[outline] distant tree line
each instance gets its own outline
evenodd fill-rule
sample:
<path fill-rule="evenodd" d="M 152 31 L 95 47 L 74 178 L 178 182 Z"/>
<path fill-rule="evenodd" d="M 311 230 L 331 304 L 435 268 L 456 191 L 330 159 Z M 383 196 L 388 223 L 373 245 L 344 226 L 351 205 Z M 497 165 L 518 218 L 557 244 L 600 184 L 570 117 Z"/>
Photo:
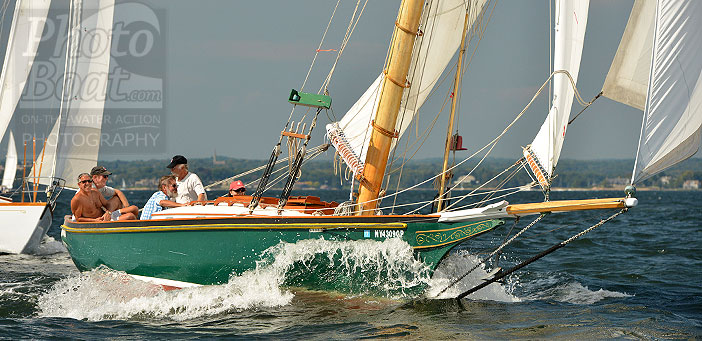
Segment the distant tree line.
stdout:
<path fill-rule="evenodd" d="M 551 186 L 569 188 L 619 187 L 621 182 L 629 181 L 634 160 L 560 160 Z M 170 172 L 166 167 L 168 160 L 148 160 L 146 161 L 102 161 L 98 162 L 114 173 L 110 181 L 112 185 L 119 186 L 124 178 L 126 186 L 133 187 L 138 180 L 155 179 Z M 212 158 L 189 159 L 190 170 L 199 175 L 205 185 L 242 173 L 265 164 L 265 160 L 250 160 L 219 157 L 220 164 L 214 164 Z M 398 176 L 401 175 L 398 188 L 407 188 L 434 176 L 441 171 L 441 159 L 426 159 L 408 162 L 402 166 L 399 162 L 389 163 L 390 174 L 387 188 L 394 189 L 398 186 Z M 304 165 L 298 186 L 319 187 L 337 189 L 348 187 L 349 181 L 344 173 L 339 174 L 339 170 L 331 160 L 315 160 Z M 692 158 L 645 181 L 642 186 L 652 186 L 664 188 L 681 188 L 683 183 L 688 180 L 702 180 L 702 159 Z M 515 160 L 499 159 L 486 159 L 480 166 L 473 170 L 476 163 L 466 163 L 454 169 L 452 182 L 469 173 L 476 179 L 467 186 L 474 187 L 489 181 L 497 174 L 514 164 Z M 499 184 L 503 187 L 514 187 L 531 183 L 532 179 L 525 170 L 521 169 L 513 175 L 509 172 L 488 184 L 487 187 L 494 187 Z M 271 181 L 283 173 L 283 183 L 288 174 L 288 165 L 286 161 L 279 165 L 280 172 L 271 176 Z M 262 170 L 239 178 L 245 182 L 253 182 L 261 176 Z M 431 189 L 435 186 L 431 181 L 418 188 Z M 346 167 L 341 167 L 343 173 Z M 282 187 L 282 182 L 276 187 Z"/>

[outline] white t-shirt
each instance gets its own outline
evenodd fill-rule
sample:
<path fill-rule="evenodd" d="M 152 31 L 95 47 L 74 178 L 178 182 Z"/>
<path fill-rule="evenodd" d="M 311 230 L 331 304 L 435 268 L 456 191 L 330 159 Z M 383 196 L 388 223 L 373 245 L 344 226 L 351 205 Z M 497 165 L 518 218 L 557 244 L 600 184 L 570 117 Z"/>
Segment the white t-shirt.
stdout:
<path fill-rule="evenodd" d="M 199 194 L 205 194 L 205 200 L 207 200 L 207 196 L 201 181 L 197 175 L 193 173 L 188 172 L 186 176 L 181 180 L 176 180 L 177 186 L 177 191 L 176 202 L 184 204 L 197 200 Z"/>
<path fill-rule="evenodd" d="M 109 186 L 105 186 L 103 187 L 98 189 L 98 190 L 103 196 L 107 201 L 116 195 L 115 189 Z"/>

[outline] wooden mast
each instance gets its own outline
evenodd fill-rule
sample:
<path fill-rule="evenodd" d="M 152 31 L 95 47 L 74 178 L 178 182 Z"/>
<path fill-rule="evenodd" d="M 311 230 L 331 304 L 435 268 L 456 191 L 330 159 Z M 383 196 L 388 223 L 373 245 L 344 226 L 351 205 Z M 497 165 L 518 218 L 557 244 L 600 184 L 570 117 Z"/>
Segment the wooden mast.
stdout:
<path fill-rule="evenodd" d="M 417 34 L 424 0 L 403 0 L 400 9 L 385 71 L 385 81 L 381 90 L 378 109 L 375 120 L 371 124 L 373 128 L 366 157 L 364 170 L 360 180 L 358 204 L 359 203 L 359 215 L 373 215 L 378 204 L 377 200 L 386 168 L 392 140 L 396 136 L 395 127 L 404 89 L 409 86 L 407 77 L 411 61 L 413 47 Z"/>
<path fill-rule="evenodd" d="M 460 89 L 460 82 L 463 57 L 465 52 L 465 37 L 466 35 L 469 16 L 469 10 L 467 10 L 465 16 L 462 37 L 457 63 L 451 107 L 450 116 L 448 124 L 446 141 L 444 153 L 442 171 L 440 181 L 439 194 L 437 206 L 437 212 L 442 211 L 445 193 L 444 193 L 446 185 L 449 153 L 453 142 L 452 137 L 453 127 L 455 119 L 455 110 L 458 96 Z"/>

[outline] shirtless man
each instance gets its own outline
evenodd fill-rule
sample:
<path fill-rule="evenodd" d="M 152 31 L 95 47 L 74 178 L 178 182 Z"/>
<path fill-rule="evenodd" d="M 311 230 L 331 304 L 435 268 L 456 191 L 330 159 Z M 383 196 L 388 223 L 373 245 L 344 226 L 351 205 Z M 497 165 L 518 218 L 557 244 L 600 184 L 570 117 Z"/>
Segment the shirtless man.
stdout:
<path fill-rule="evenodd" d="M 77 222 L 87 222 L 110 221 L 112 212 L 104 210 L 107 204 L 107 202 L 101 194 L 92 187 L 93 183 L 90 174 L 86 173 L 81 173 L 78 177 L 78 182 L 79 190 L 75 195 L 71 201 L 71 210 Z M 134 213 L 126 213 L 119 216 L 119 220 L 136 220 Z"/>

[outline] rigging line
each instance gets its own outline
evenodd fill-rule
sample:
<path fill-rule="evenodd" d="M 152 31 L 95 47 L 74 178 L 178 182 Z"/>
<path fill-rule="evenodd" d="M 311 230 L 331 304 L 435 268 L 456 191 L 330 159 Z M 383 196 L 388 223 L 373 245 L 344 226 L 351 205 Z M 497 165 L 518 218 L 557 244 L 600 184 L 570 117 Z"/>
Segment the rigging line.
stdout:
<path fill-rule="evenodd" d="M 272 181 L 264 190 L 264 192 L 269 190 L 271 189 L 287 175 L 287 173 L 283 173 Z M 309 157 L 304 159 L 301 166 L 300 167 L 304 165 L 308 162 L 320 155 L 324 151 L 318 151 L 314 154 L 311 154 Z M 272 173 L 273 174 L 274 174 L 286 169 L 286 167 L 282 167 Z"/>
<path fill-rule="evenodd" d="M 402 167 L 408 162 L 413 159 L 416 154 L 421 148 L 426 141 L 429 135 L 441 114 L 445 108 L 449 100 L 448 93 L 445 98 L 441 108 L 437 113 L 431 123 L 413 143 L 407 148 L 413 149 L 415 144 L 421 141 L 420 145 L 416 148 L 414 152 L 400 167 Z M 387 174 L 392 174 L 399 169 L 394 169 L 396 170 L 392 170 Z M 409 135 L 405 138 L 409 139 Z"/>
<path fill-rule="evenodd" d="M 504 189 L 499 191 L 512 191 L 493 198 L 493 200 L 501 199 L 515 194 L 521 191 L 523 191 L 522 187 L 516 187 L 514 188 Z M 454 210 L 458 210 L 467 208 L 472 207 L 474 208 L 475 206 L 483 203 L 482 201 L 478 201 L 478 202 L 471 203 L 457 208 Z M 411 214 L 420 210 L 430 205 L 426 204 L 421 207 L 410 212 L 407 214 Z M 484 194 L 485 192 L 481 193 Z"/>
<path fill-rule="evenodd" d="M 535 100 L 540 94 L 551 79 L 555 73 L 565 73 L 569 75 L 567 71 L 563 70 L 554 71 L 551 75 L 542 85 L 537 91 L 529 102 L 515 118 L 504 128 L 502 132 L 491 141 L 462 161 L 448 169 L 447 172 L 452 170 L 471 159 L 473 157 L 477 155 L 492 145 L 492 146 L 486 155 L 493 149 L 495 144 L 509 131 L 531 106 Z M 399 192 L 400 193 L 410 190 L 434 180 L 437 176 L 443 176 L 443 172 L 412 186 L 407 188 Z M 366 201 L 368 202 L 358 203 L 359 205 L 383 199 L 388 196 L 388 195 L 374 199 Z"/>
<path fill-rule="evenodd" d="M 425 134 L 429 134 L 432 130 L 440 114 L 444 110 L 445 106 L 448 102 L 449 97 L 447 95 L 441 109 L 437 114 L 432 123 L 417 139 L 408 149 L 414 148 L 414 146 L 421 138 Z M 479 33 L 479 39 L 468 62 L 464 66 L 462 74 L 464 74 L 466 70 L 476 52 L 485 30 L 478 29 Z M 445 73 L 438 83 L 432 90 L 428 96 L 429 97 L 433 96 L 433 95 L 447 78 L 449 73 Z M 407 161 L 411 160 L 416 154 L 425 142 L 426 137 L 412 155 Z M 497 2 L 496 0 L 488 17 L 488 22 L 485 23 L 484 27 L 486 28 L 489 22 L 493 12 L 495 6 Z M 480 19 L 475 20 L 479 20 L 478 25 L 482 24 L 482 19 L 484 16 L 485 11 L 482 11 L 482 15 L 480 15 Z M 457 65 L 457 61 L 453 63 L 454 67 Z M 400 167 L 404 166 L 406 162 L 404 162 Z M 468 41 L 472 41 L 472 34 L 470 40 Z M 472 33 L 475 30 L 471 30 Z"/>
<path fill-rule="evenodd" d="M 0 38 L 1 38 L 4 31 L 4 25 L 6 12 L 9 5 L 10 0 L 5 0 L 2 5 L 2 7 L 0 10 Z M 6 46 L 6 49 L 10 47 Z M 8 36 L 8 40 L 9 42 L 9 38 Z"/>
<path fill-rule="evenodd" d="M 244 172 L 222 180 L 217 181 L 211 184 L 204 187 L 206 190 L 236 178 L 242 177 L 252 173 L 266 168 L 266 165 L 262 165 L 262 166 L 254 168 Z M 310 149 L 308 152 L 310 154 L 316 153 L 320 150 L 325 151 L 329 146 L 328 144 L 324 144 Z M 287 161 L 289 157 L 285 157 L 285 158 L 277 160 L 274 165 Z M 249 184 L 256 182 L 254 181 Z"/>
<path fill-rule="evenodd" d="M 574 121 L 592 104 L 602 95 L 603 95 L 603 91 L 602 91 L 599 93 L 589 102 L 587 104 L 582 110 L 569 121 L 568 124 L 569 125 Z"/>
<path fill-rule="evenodd" d="M 325 80 L 319 90 L 319 92 L 327 88 L 331 81 L 331 79 L 338 63 L 357 25 L 366 7 L 368 0 L 365 1 L 363 6 L 355 21 L 354 20 L 359 5 L 361 0 L 358 0 L 356 7 L 348 25 L 346 33 L 341 45 L 338 51 L 337 56 Z"/>
<path fill-rule="evenodd" d="M 518 171 L 519 172 L 521 168 L 517 167 L 518 168 L 513 169 L 510 174 L 505 177 L 497 186 L 494 187 L 498 188 L 501 188 L 507 184 L 510 180 L 514 178 Z M 489 201 L 494 194 L 495 193 L 488 193 L 481 201 L 485 202 Z"/>
<path fill-rule="evenodd" d="M 543 213 L 529 224 L 523 228 L 517 233 L 497 248 L 482 260 L 476 264 L 470 269 L 462 275 L 457 278 L 453 281 L 436 295 L 435 294 L 435 298 L 442 294 L 459 282 L 476 269 L 483 264 L 489 259 L 496 254 L 522 234 L 541 220 L 546 214 Z"/>
<path fill-rule="evenodd" d="M 599 227 L 628 210 L 625 208 L 605 219 L 573 236 L 557 244 L 529 259 L 508 270 L 500 272 L 492 278 L 469 290 L 457 296 L 456 299 L 459 300 L 483 288 L 488 285 L 493 283 L 522 268 L 531 263 L 563 247 L 572 241 L 584 235 Z"/>
<path fill-rule="evenodd" d="M 319 54 L 319 50 L 321 49 L 334 17 L 337 9 L 341 1 L 342 0 L 338 0 L 333 10 L 326 28 L 321 39 L 310 66 L 308 70 L 307 74 L 300 89 L 301 92 L 304 88 L 313 68 L 317 58 Z"/>
<path fill-rule="evenodd" d="M 402 207 L 413 206 L 423 204 L 430 204 L 436 200 L 432 199 L 430 200 L 422 201 L 403 204 L 397 204 L 399 205 L 381 207 L 378 209 L 389 209 Z M 516 187 L 504 189 L 499 190 L 494 192 L 502 192 L 516 190 L 516 191 L 505 194 L 494 198 L 495 199 L 500 199 L 500 198 L 514 194 L 522 190 L 520 185 L 520 187 Z M 477 193 L 472 196 L 483 195 L 491 191 L 487 191 L 485 192 Z M 479 203 L 472 203 L 462 207 L 467 207 L 474 206 Z M 427 205 L 423 205 L 420 209 L 429 206 Z M 411 212 L 417 211 L 416 209 Z M 406 214 L 411 214 L 410 212 Z"/>

